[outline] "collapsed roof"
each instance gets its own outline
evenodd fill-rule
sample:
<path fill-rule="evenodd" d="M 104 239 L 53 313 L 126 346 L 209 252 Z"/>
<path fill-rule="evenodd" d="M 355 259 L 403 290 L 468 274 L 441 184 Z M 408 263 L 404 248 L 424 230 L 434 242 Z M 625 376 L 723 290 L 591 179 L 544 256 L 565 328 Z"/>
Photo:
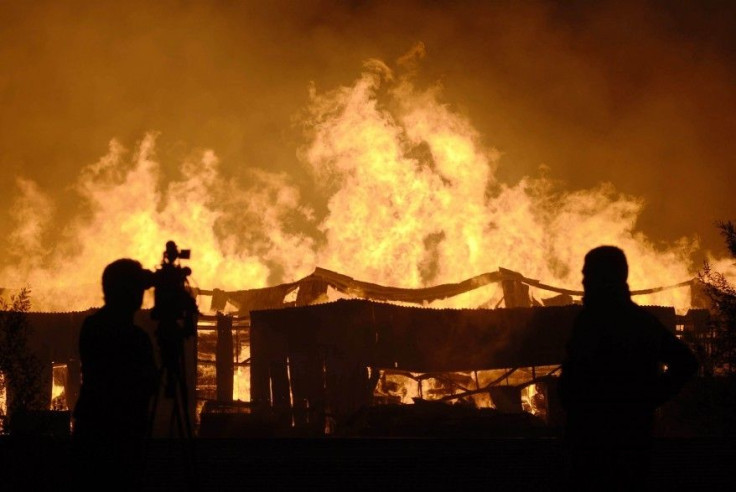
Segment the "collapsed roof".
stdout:
<path fill-rule="evenodd" d="M 311 304 L 326 295 L 328 286 L 348 296 L 376 301 L 387 301 L 426 305 L 431 302 L 456 296 L 493 283 L 502 283 L 506 307 L 530 307 L 533 302 L 528 295 L 528 288 L 532 287 L 553 293 L 558 295 L 541 301 L 543 306 L 573 304 L 572 296 L 583 296 L 583 291 L 555 287 L 526 277 L 519 273 L 502 268 L 495 272 L 484 273 L 458 283 L 451 283 L 422 288 L 406 288 L 392 287 L 361 281 L 340 273 L 317 267 L 313 273 L 297 281 L 264 288 L 233 291 L 213 290 L 198 290 L 199 295 L 212 295 L 211 311 L 223 311 L 228 302 L 237 308 L 240 316 L 248 316 L 251 310 L 274 309 L 286 306 L 301 306 Z M 694 279 L 689 279 L 678 284 L 633 291 L 632 296 L 651 294 L 674 288 L 690 286 Z M 297 291 L 295 302 L 285 302 L 285 297 Z"/>

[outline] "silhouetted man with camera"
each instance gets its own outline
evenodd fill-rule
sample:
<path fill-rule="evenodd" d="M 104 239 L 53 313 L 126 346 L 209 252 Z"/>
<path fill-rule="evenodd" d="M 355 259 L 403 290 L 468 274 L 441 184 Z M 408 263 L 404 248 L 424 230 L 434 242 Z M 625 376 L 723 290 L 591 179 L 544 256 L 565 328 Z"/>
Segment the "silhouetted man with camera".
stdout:
<path fill-rule="evenodd" d="M 79 485 L 90 485 L 97 489 L 132 489 L 141 470 L 142 447 L 148 427 L 149 403 L 158 386 L 158 376 L 150 338 L 142 329 L 134 324 L 134 315 L 141 308 L 144 290 L 150 286 L 150 272 L 143 269 L 136 260 L 120 259 L 107 266 L 103 273 L 102 282 L 105 304 L 100 310 L 86 318 L 81 329 L 79 343 L 82 377 L 80 393 L 74 413 L 74 432 L 76 468 L 76 480 Z"/>
<path fill-rule="evenodd" d="M 602 246 L 592 250 L 586 255 L 583 269 L 584 307 L 575 322 L 560 380 L 560 395 L 567 414 L 566 436 L 571 452 L 571 484 L 575 489 L 596 490 L 627 490 L 643 486 L 648 471 L 651 434 L 656 408 L 676 394 L 699 367 L 691 351 L 654 317 L 631 300 L 627 282 L 628 266 L 624 252 L 613 246 Z"/>

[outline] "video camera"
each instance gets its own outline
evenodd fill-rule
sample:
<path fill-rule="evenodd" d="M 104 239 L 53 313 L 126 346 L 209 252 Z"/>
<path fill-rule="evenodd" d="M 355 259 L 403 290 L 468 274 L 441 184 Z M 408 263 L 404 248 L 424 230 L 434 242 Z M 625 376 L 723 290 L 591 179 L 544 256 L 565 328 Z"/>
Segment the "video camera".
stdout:
<path fill-rule="evenodd" d="M 154 289 L 154 306 L 151 312 L 152 319 L 168 324 L 181 321 L 181 334 L 183 338 L 194 335 L 196 330 L 196 318 L 198 311 L 195 298 L 189 288 L 187 279 L 192 272 L 189 267 L 183 267 L 177 264 L 177 259 L 190 259 L 190 249 L 179 250 L 174 241 L 168 241 L 163 255 L 161 267 L 151 274 L 151 285 Z"/>

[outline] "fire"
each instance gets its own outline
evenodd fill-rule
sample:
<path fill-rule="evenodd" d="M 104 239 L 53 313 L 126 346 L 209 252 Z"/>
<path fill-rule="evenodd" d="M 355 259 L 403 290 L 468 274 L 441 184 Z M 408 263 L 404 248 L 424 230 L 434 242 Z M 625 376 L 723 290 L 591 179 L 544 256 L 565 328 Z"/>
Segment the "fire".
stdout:
<path fill-rule="evenodd" d="M 287 232 L 284 222 L 308 211 L 299 204 L 299 193 L 284 176 L 258 172 L 253 174 L 252 188 L 236 189 L 219 175 L 217 158 L 212 151 L 206 151 L 181 166 L 181 179 L 161 188 L 161 164 L 155 160 L 155 133 L 146 135 L 132 156 L 116 141 L 111 142 L 108 154 L 96 163 L 83 169 L 77 183 L 77 192 L 90 209 L 90 213 L 77 218 L 63 234 L 64 241 L 45 249 L 30 249 L 33 255 L 18 255 L 17 263 L 6 267 L 2 276 L 12 285 L 30 284 L 34 293 L 34 309 L 46 310 L 84 309 L 102 304 L 99 279 L 105 265 L 117 257 L 134 257 L 151 269 L 160 262 L 163 246 L 168 239 L 175 238 L 181 245 L 194 251 L 191 267 L 196 273 L 196 281 L 202 285 L 233 289 L 265 284 L 271 274 L 269 265 L 278 265 L 286 276 L 305 271 L 313 263 L 309 237 Z M 24 213 L 16 216 L 22 231 L 13 236 L 20 250 L 28 250 L 27 246 L 39 243 L 45 228 L 44 217 Z M 35 210 L 33 204 L 46 199 L 39 190 L 23 181 L 19 210 Z M 36 221 L 32 228 L 27 221 Z M 292 256 L 285 253 L 301 252 Z"/>
<path fill-rule="evenodd" d="M 0 417 L 5 417 L 8 411 L 7 404 L 7 388 L 5 374 L 0 370 Z M 2 429 L 0 429 L 0 432 L 2 432 Z"/>
<path fill-rule="evenodd" d="M 235 369 L 233 393 L 233 400 L 250 401 L 251 388 L 250 387 L 250 366 L 246 365 L 237 365 Z M 240 349 L 237 357 L 236 358 L 236 363 L 241 363 L 247 361 L 250 357 L 250 346 L 243 344 Z"/>
<path fill-rule="evenodd" d="M 99 277 L 104 266 L 117 257 L 134 257 L 151 269 L 159 263 L 164 243 L 168 238 L 193 251 L 191 265 L 195 283 L 204 288 L 245 289 L 301 278 L 319 266 L 385 285 L 417 287 L 457 281 L 504 266 L 556 286 L 580 288 L 582 256 L 591 248 L 605 243 L 623 247 L 631 262 L 630 287 L 636 289 L 675 284 L 695 274 L 690 258 L 697 244 L 686 238 L 667 246 L 656 246 L 634 227 L 645 201 L 619 193 L 611 183 L 587 190 L 563 191 L 546 177 L 528 177 L 515 184 L 499 183 L 493 172 L 504 163 L 500 153 L 484 143 L 494 137 L 480 135 L 464 115 L 442 100 L 441 87 L 419 88 L 412 83 L 411 63 L 404 60 L 396 72 L 379 60 L 369 60 L 354 84 L 322 92 L 311 86 L 307 106 L 300 116 L 306 140 L 297 155 L 314 179 L 315 188 L 302 190 L 286 175 L 252 168 L 247 183 L 223 176 L 214 150 L 196 152 L 178 166 L 180 176 L 166 183 L 156 152 L 156 133 L 147 133 L 131 153 L 113 139 L 105 156 L 81 170 L 74 190 L 85 210 L 66 226 L 56 243 L 45 242 L 53 231 L 54 204 L 34 182 L 19 177 L 14 217 L 18 225 L 11 237 L 13 261 L 1 270 L 6 286 L 31 285 L 36 310 L 84 309 L 101 304 Z M 637 299 L 641 303 L 689 307 L 688 290 L 676 289 Z M 492 285 L 448 303 L 456 307 L 474 307 L 497 295 Z M 409 57 L 415 62 L 425 54 L 420 44 Z M 537 299 L 547 295 L 531 290 Z"/>
<path fill-rule="evenodd" d="M 439 87 L 422 90 L 413 87 L 410 76 L 398 77 L 382 62 L 370 61 L 356 84 L 320 94 L 312 90 L 308 126 L 309 142 L 302 154 L 320 182 L 329 182 L 328 214 L 320 224 L 328 245 L 317 253 L 319 265 L 338 271 L 348 271 L 356 278 L 391 285 L 413 287 L 451 282 L 504 266 L 560 286 L 579 287 L 581 259 L 588 250 L 601 244 L 617 244 L 625 250 L 631 262 L 630 284 L 633 289 L 673 284 L 692 276 L 689 258 L 696 244 L 685 239 L 664 249 L 657 249 L 644 235 L 635 231 L 636 220 L 645 202 L 616 192 L 608 183 L 594 189 L 571 192 L 558 191 L 548 179 L 530 177 L 513 186 L 496 182 L 493 172 L 500 160 L 498 151 L 486 148 L 466 118 L 439 101 Z M 638 299 L 642 303 L 673 305 L 681 309 L 688 306 L 688 292 L 680 289 Z M 473 307 L 488 299 L 488 293 L 477 292 L 477 299 L 465 299 L 466 307 Z"/>
<path fill-rule="evenodd" d="M 68 368 L 66 364 L 53 364 L 52 371 L 51 405 L 51 410 L 68 410 L 68 406 L 65 388 L 67 384 L 67 380 Z"/>
<path fill-rule="evenodd" d="M 531 384 L 521 389 L 522 408 L 529 413 L 539 416 L 543 418 L 546 417 L 546 410 L 545 395 L 536 384 Z"/>

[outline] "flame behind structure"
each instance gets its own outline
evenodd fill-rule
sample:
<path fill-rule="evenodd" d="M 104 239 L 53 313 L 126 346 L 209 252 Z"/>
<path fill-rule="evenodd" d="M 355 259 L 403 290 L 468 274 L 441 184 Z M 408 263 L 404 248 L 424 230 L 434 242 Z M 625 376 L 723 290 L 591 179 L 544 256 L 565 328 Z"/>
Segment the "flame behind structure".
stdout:
<path fill-rule="evenodd" d="M 155 264 L 160 243 L 175 236 L 195 251 L 191 263 L 197 286 L 230 289 L 257 287 L 302 278 L 318 265 L 368 281 L 411 288 L 456 281 L 504 266 L 554 285 L 576 288 L 580 281 L 580 264 L 586 251 L 601 244 L 615 244 L 625 250 L 631 264 L 630 283 L 632 289 L 674 284 L 694 276 L 690 258 L 698 244 L 687 238 L 666 246 L 655 245 L 635 227 L 645 200 L 620 194 L 611 183 L 569 193 L 544 177 L 526 177 L 514 185 L 497 181 L 494 170 L 504 162 L 500 153 L 485 143 L 494 137 L 480 135 L 466 117 L 442 100 L 441 87 L 417 88 L 412 81 L 411 63 L 403 59 L 395 71 L 380 60 L 368 60 L 355 83 L 322 92 L 311 86 L 307 103 L 299 118 L 306 140 L 297 153 L 313 184 L 305 190 L 289 175 L 256 169 L 248 172 L 248 183 L 223 176 L 214 150 L 196 152 L 178 166 L 179 177 L 166 182 L 156 151 L 157 133 L 147 133 L 131 153 L 113 139 L 105 156 L 81 170 L 74 191 L 84 208 L 60 233 L 62 240 L 51 244 L 44 241 L 54 229 L 54 203 L 32 180 L 17 179 L 19 192 L 13 211 L 17 226 L 11 237 L 14 257 L 2 270 L 3 281 L 10 287 L 30 284 L 34 293 L 34 310 L 83 309 L 100 304 L 99 271 L 116 257 L 136 257 L 147 267 Z M 687 309 L 689 292 L 674 289 L 638 301 Z M 460 296 L 453 307 L 474 307 L 494 294 L 478 291 L 473 298 Z M 419 60 L 425 55 L 421 43 L 411 53 L 410 60 Z"/>

